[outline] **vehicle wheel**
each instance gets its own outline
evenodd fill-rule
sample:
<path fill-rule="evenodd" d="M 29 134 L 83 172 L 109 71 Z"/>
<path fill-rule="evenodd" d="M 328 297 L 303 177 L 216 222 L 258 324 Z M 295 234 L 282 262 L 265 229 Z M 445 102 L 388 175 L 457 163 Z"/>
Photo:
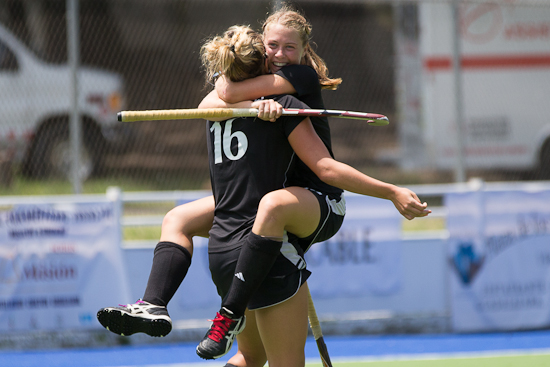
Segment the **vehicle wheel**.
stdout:
<path fill-rule="evenodd" d="M 37 139 L 31 154 L 29 163 L 31 176 L 38 178 L 45 177 L 53 177 L 71 179 L 72 155 L 68 123 L 51 125 L 34 138 Z M 99 161 L 87 143 L 81 145 L 80 153 L 79 176 L 83 181 L 90 177 L 96 168 Z"/>
<path fill-rule="evenodd" d="M 550 140 L 547 140 L 543 146 L 541 150 L 540 157 L 540 163 L 536 173 L 537 178 L 544 180 L 550 179 Z"/>

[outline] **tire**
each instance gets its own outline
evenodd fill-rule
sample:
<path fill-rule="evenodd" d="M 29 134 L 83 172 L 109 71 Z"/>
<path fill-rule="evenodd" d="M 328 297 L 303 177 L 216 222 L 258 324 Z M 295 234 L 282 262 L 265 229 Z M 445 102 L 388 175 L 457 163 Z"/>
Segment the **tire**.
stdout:
<path fill-rule="evenodd" d="M 544 144 L 541 150 L 540 155 L 539 167 L 537 168 L 537 172 L 536 174 L 537 178 L 544 180 L 550 180 L 550 140 L 547 140 Z"/>
<path fill-rule="evenodd" d="M 36 178 L 54 178 L 71 179 L 72 161 L 72 154 L 68 123 L 66 122 L 60 122 L 46 126 L 40 131 L 35 138 L 34 144 L 27 159 L 26 172 L 29 176 Z M 98 170 L 101 163 L 99 152 L 92 150 L 90 142 L 86 141 L 81 146 L 80 155 L 79 174 L 82 181 L 88 179 L 94 172 Z M 82 135 L 87 137 L 90 135 L 86 133 Z"/>

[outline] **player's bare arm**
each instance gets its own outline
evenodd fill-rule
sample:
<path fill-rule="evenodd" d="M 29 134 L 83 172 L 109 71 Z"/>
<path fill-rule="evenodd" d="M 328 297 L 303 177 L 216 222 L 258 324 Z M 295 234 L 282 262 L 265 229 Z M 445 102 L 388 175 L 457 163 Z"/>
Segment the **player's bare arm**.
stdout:
<path fill-rule="evenodd" d="M 431 211 L 427 209 L 427 203 L 422 203 L 413 191 L 380 181 L 362 173 L 348 165 L 333 159 L 330 155 L 326 147 L 316 133 L 308 117 L 295 128 L 289 137 L 289 142 L 300 159 L 323 181 L 333 186 L 355 193 L 391 200 L 399 212 L 408 220 L 428 215 Z"/>
<path fill-rule="evenodd" d="M 233 103 L 245 100 L 254 100 L 263 96 L 287 94 L 292 94 L 296 92 L 292 84 L 282 77 L 275 74 L 268 74 L 238 82 L 232 82 L 224 76 L 219 77 L 216 82 L 216 90 L 220 99 L 221 99 L 229 103 Z"/>

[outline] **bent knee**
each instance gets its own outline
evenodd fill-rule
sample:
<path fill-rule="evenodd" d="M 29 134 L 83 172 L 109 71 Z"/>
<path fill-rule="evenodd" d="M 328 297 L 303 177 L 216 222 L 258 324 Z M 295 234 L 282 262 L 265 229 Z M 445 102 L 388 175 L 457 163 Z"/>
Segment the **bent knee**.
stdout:
<path fill-rule="evenodd" d="M 164 216 L 162 224 L 162 232 L 164 233 L 183 234 L 187 235 L 192 236 L 199 232 L 203 230 L 191 212 L 186 210 L 182 210 L 179 208 L 175 208 L 171 210 Z"/>
<path fill-rule="evenodd" d="M 176 210 L 178 208 L 174 208 L 165 214 L 164 219 L 163 217 L 162 227 L 170 227 L 181 226 L 182 223 L 186 220 L 186 216 Z"/>
<path fill-rule="evenodd" d="M 284 196 L 277 192 L 271 192 L 263 196 L 259 204 L 258 211 L 266 214 L 271 216 L 283 213 L 285 209 L 286 203 Z"/>

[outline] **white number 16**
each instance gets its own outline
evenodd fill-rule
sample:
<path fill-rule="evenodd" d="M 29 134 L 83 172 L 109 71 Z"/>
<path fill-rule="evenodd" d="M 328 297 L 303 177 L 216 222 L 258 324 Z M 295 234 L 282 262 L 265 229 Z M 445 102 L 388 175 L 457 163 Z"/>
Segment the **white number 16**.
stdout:
<path fill-rule="evenodd" d="M 222 127 L 219 122 L 215 122 L 209 130 L 214 133 L 214 148 L 215 164 L 222 163 L 222 145 L 223 147 L 223 152 L 228 159 L 233 160 L 237 160 L 243 157 L 248 147 L 248 141 L 246 135 L 241 131 L 231 132 L 232 127 L 232 123 L 235 119 L 226 120 L 225 126 L 225 130 L 223 133 L 223 144 L 222 141 Z M 233 138 L 237 139 L 237 154 L 233 154 L 231 150 L 231 143 Z"/>

